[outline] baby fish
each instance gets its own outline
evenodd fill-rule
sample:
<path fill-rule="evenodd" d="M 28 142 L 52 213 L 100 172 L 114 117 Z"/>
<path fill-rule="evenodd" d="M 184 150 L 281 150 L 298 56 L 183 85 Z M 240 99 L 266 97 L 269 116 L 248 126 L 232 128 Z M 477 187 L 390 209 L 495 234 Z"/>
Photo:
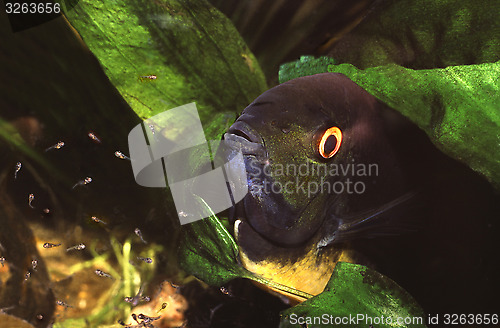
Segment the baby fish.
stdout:
<path fill-rule="evenodd" d="M 45 149 L 45 153 L 46 152 L 53 149 L 58 149 L 62 148 L 65 144 L 63 141 L 59 141 L 58 143 Z"/>
<path fill-rule="evenodd" d="M 96 271 L 95 269 L 95 274 L 101 277 L 105 277 L 113 279 L 113 277 L 109 274 L 101 270 L 97 269 Z"/>
<path fill-rule="evenodd" d="M 132 307 L 134 307 L 141 301 L 149 302 L 150 300 L 151 299 L 147 296 L 144 296 L 143 298 L 142 294 L 144 289 L 144 286 L 141 286 L 137 294 L 133 297 L 125 297 L 124 300 L 125 301 L 129 303 L 131 303 Z"/>
<path fill-rule="evenodd" d="M 145 315 L 141 313 L 136 317 L 140 320 L 143 320 L 144 323 L 148 323 L 159 319 L 162 317 L 160 316 L 154 317 L 150 317 Z"/>
<path fill-rule="evenodd" d="M 24 280 L 27 281 L 31 276 L 31 272 L 29 271 L 27 271 L 25 275 L 25 276 Z"/>
<path fill-rule="evenodd" d="M 92 182 L 92 178 L 90 177 L 86 177 L 85 179 L 80 181 L 75 184 L 72 188 L 73 189 L 78 186 L 86 185 Z"/>
<path fill-rule="evenodd" d="M 101 141 L 93 132 L 89 132 L 88 135 L 88 137 L 94 141 L 95 142 L 100 144 L 101 142 Z"/>
<path fill-rule="evenodd" d="M 17 179 L 17 175 L 20 170 L 21 170 L 22 164 L 21 162 L 17 162 L 15 167 L 14 178 L 15 179 Z"/>
<path fill-rule="evenodd" d="M 108 224 L 95 216 L 90 217 L 92 218 L 92 220 L 98 223 L 100 223 L 106 225 Z"/>
<path fill-rule="evenodd" d="M 135 233 L 141 240 L 144 244 L 148 244 L 147 243 L 144 239 L 140 230 L 138 229 L 140 228 L 136 228 L 134 231 Z"/>
<path fill-rule="evenodd" d="M 150 129 L 153 135 L 155 134 L 155 128 L 153 124 L 148 124 L 148 126 Z"/>
<path fill-rule="evenodd" d="M 50 209 L 49 208 L 45 208 L 44 210 L 43 208 L 43 213 L 48 214 L 50 213 Z"/>
<path fill-rule="evenodd" d="M 33 270 L 36 271 L 36 269 L 38 265 L 38 261 L 37 259 L 33 259 L 31 262 Z"/>
<path fill-rule="evenodd" d="M 141 76 L 139 77 L 141 81 L 154 80 L 158 79 L 157 78 L 157 76 L 155 75 L 147 75 L 145 76 Z"/>
<path fill-rule="evenodd" d="M 3 268 L 4 266 L 4 262 L 6 261 L 5 257 L 0 257 L 0 263 L 2 266 Z"/>
<path fill-rule="evenodd" d="M 130 160 L 130 158 L 125 155 L 120 151 L 115 151 L 115 153 L 114 153 L 117 158 L 125 160 Z"/>
<path fill-rule="evenodd" d="M 28 205 L 32 208 L 34 209 L 36 207 L 32 206 L 32 201 L 33 201 L 35 197 L 34 194 L 30 193 L 32 194 L 29 194 L 28 199 Z"/>
<path fill-rule="evenodd" d="M 61 245 L 61 243 L 58 244 L 48 243 L 49 242 L 45 243 L 44 242 L 43 247 L 48 249 L 49 248 L 57 247 Z"/>
<path fill-rule="evenodd" d="M 81 243 L 80 244 L 67 248 L 67 252 L 73 250 L 82 250 L 86 248 L 85 244 Z"/>
<path fill-rule="evenodd" d="M 167 302 L 163 302 L 161 308 L 156 312 L 158 313 L 165 309 L 167 307 L 168 303 Z"/>
<path fill-rule="evenodd" d="M 57 305 L 62 306 L 66 308 L 71 308 L 74 306 L 71 306 L 64 302 L 60 300 L 57 300 L 56 303 Z"/>
<path fill-rule="evenodd" d="M 150 258 L 138 257 L 136 258 L 138 259 L 145 262 L 146 263 L 150 264 L 154 261 Z"/>

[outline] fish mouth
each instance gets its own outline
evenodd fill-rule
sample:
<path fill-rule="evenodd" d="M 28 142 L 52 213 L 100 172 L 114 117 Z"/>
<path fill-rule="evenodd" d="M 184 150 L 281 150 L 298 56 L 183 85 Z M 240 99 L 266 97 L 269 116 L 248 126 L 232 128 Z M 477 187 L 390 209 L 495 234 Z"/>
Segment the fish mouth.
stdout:
<path fill-rule="evenodd" d="M 264 147 L 264 141 L 263 139 L 258 132 L 245 122 L 237 120 L 233 125 L 229 128 L 228 133 L 234 135 L 239 136 L 245 139 L 250 142 L 255 143 L 262 144 Z"/>

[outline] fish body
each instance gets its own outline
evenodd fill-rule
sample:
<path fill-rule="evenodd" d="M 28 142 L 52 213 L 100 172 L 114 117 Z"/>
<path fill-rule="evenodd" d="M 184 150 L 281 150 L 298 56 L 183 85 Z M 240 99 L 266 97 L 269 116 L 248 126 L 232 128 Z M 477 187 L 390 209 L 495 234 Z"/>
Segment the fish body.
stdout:
<path fill-rule="evenodd" d="M 57 247 L 63 245 L 60 243 L 56 244 L 52 243 L 47 243 L 49 242 L 43 244 L 43 248 L 52 248 Z"/>
<path fill-rule="evenodd" d="M 78 182 L 74 185 L 73 185 L 72 189 L 76 188 L 77 186 L 81 186 L 89 184 L 93 181 L 91 177 L 85 177 L 84 179 Z"/>
<path fill-rule="evenodd" d="M 35 198 L 34 193 L 33 195 L 32 193 L 28 195 L 28 205 L 32 208 L 34 208 L 34 205 L 33 207 L 32 203 Z"/>
<path fill-rule="evenodd" d="M 129 160 L 131 159 L 120 151 L 115 151 L 115 153 L 114 153 L 117 158 L 125 160 Z"/>
<path fill-rule="evenodd" d="M 68 252 L 72 250 L 82 250 L 86 248 L 85 244 L 81 243 L 80 244 L 67 248 L 66 252 L 67 251 Z"/>
<path fill-rule="evenodd" d="M 95 274 L 101 277 L 104 277 L 113 279 L 113 278 L 110 274 L 103 271 L 99 269 L 94 270 Z"/>
<path fill-rule="evenodd" d="M 101 142 L 100 138 L 97 137 L 95 133 L 91 132 L 90 132 L 86 135 L 88 135 L 88 137 L 96 143 L 100 144 Z"/>
<path fill-rule="evenodd" d="M 149 264 L 150 264 L 154 261 L 150 258 L 138 257 L 137 257 L 137 259 Z"/>
<path fill-rule="evenodd" d="M 147 243 L 144 239 L 142 233 L 139 228 L 136 228 L 134 231 L 134 232 L 140 239 L 144 244 L 148 244 Z"/>
<path fill-rule="evenodd" d="M 63 141 L 59 141 L 58 143 L 49 147 L 45 149 L 45 152 L 55 149 L 58 150 L 56 149 L 61 149 L 65 144 L 65 142 Z"/>
<path fill-rule="evenodd" d="M 22 163 L 21 162 L 17 162 L 15 168 L 14 175 L 14 179 L 17 179 L 18 172 L 20 171 L 22 167 Z"/>
<path fill-rule="evenodd" d="M 106 225 L 108 224 L 95 216 L 93 216 L 91 217 L 94 222 L 100 223 Z"/>
<path fill-rule="evenodd" d="M 249 271 L 273 281 L 293 288 L 304 293 L 284 294 L 298 301 L 322 292 L 338 262 L 360 263 L 375 269 L 397 282 L 418 300 L 427 312 L 452 312 L 491 309 L 500 291 L 490 263 L 499 256 L 494 248 L 499 207 L 498 196 L 487 182 L 462 164 L 442 154 L 430 141 L 426 134 L 402 115 L 380 102 L 342 74 L 326 73 L 291 80 L 274 87 L 255 99 L 242 113 L 223 137 L 229 146 L 242 153 L 248 193 L 228 212 L 242 265 Z M 433 97 L 429 109 L 437 118 L 440 114 Z M 485 291 L 480 300 L 476 297 L 478 289 Z M 438 287 L 434 281 L 444 281 Z"/>
<path fill-rule="evenodd" d="M 408 124 L 407 120 L 396 115 L 344 75 L 331 73 L 327 73 L 295 79 L 274 87 L 257 98 L 246 108 L 224 136 L 225 141 L 242 150 L 249 192 L 234 208 L 232 218 L 235 238 L 240 248 L 240 255 L 243 265 L 251 271 L 313 295 L 322 292 L 338 261 L 356 261 L 348 249 L 334 246 L 354 239 L 374 236 L 374 228 L 386 229 L 388 225 L 378 224 L 411 201 L 413 188 L 402 168 L 392 136 L 394 132 L 388 121 L 395 121 L 397 126 Z"/>

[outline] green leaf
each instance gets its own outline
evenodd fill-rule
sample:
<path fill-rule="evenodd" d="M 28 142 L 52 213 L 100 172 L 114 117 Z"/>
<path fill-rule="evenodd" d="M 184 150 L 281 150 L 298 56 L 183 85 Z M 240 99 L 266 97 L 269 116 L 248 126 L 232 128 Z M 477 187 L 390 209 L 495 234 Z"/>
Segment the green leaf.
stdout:
<path fill-rule="evenodd" d="M 374 11 L 350 33 L 337 42 L 328 54 L 336 59 L 338 63 L 349 63 L 364 69 L 370 67 L 381 66 L 393 63 L 410 68 L 417 69 L 441 68 L 451 66 L 485 63 L 498 61 L 500 57 L 500 38 L 499 27 L 500 13 L 497 0 L 470 1 L 442 0 L 388 0 L 376 6 Z"/>
<path fill-rule="evenodd" d="M 335 64 L 335 60 L 330 57 L 323 57 L 315 58 L 312 56 L 301 56 L 299 60 L 294 62 L 286 63 L 280 66 L 279 73 L 279 83 L 283 83 L 287 81 L 295 78 L 327 72 L 329 64 Z"/>
<path fill-rule="evenodd" d="M 500 74 L 500 62 L 475 65 L 451 66 L 444 69 L 413 70 L 394 65 L 390 65 L 360 70 L 349 64 L 331 65 L 328 71 L 342 73 L 373 95 L 409 118 L 425 131 L 435 145 L 449 156 L 465 163 L 474 170 L 485 176 L 496 188 L 500 189 Z"/>
<path fill-rule="evenodd" d="M 266 89 L 264 76 L 257 62 L 229 20 L 205 1 L 169 0 L 150 1 L 144 0 L 119 0 L 108 2 L 81 0 L 72 10 L 66 11 L 65 15 L 81 36 L 85 43 L 100 62 L 110 80 L 133 109 L 142 118 L 147 118 L 168 109 L 195 101 L 197 105 L 203 122 L 210 119 L 214 113 L 223 111 L 238 112 Z M 158 79 L 139 78 L 148 75 L 156 75 Z"/>
<path fill-rule="evenodd" d="M 316 296 L 304 302 L 281 313 L 281 327 L 302 327 L 298 318 L 316 320 L 326 319 L 328 324 L 324 322 L 308 322 L 308 327 L 323 325 L 327 326 L 352 327 L 370 327 L 370 323 L 375 327 L 425 327 L 425 321 L 424 312 L 409 294 L 392 280 L 373 270 L 363 266 L 344 262 L 338 262 L 332 276 L 323 293 Z M 409 324 L 396 321 L 401 320 L 416 320 Z M 422 319 L 421 323 L 417 323 L 418 318 Z M 334 320 L 345 320 L 338 323 Z M 384 320 L 379 322 L 374 320 Z"/>
<path fill-rule="evenodd" d="M 179 250 L 179 258 L 181 266 L 184 270 L 210 285 L 220 286 L 232 279 L 241 277 L 246 278 L 251 278 L 251 273 L 239 265 L 238 260 L 238 248 L 233 238 L 215 215 L 209 217 L 183 226 L 181 234 L 181 244 Z"/>

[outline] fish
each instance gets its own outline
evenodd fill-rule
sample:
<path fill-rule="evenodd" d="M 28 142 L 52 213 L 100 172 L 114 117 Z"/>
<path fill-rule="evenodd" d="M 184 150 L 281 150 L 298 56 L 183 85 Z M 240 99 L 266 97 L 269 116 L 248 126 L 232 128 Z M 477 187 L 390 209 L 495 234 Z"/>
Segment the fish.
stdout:
<path fill-rule="evenodd" d="M 36 208 L 32 205 L 32 203 L 35 198 L 34 194 L 30 193 L 28 196 L 28 204 L 32 209 Z"/>
<path fill-rule="evenodd" d="M 101 140 L 94 134 L 96 133 L 90 132 L 87 134 L 90 139 L 99 144 L 101 143 Z"/>
<path fill-rule="evenodd" d="M 47 242 L 43 244 L 43 248 L 52 248 L 57 247 L 63 245 L 60 243 L 58 244 L 50 243 Z"/>
<path fill-rule="evenodd" d="M 125 297 L 124 300 L 126 302 L 131 303 L 132 307 L 135 307 L 140 301 L 149 302 L 150 300 L 151 299 L 147 296 L 142 296 L 142 294 L 144 290 L 144 286 L 140 286 L 139 290 L 135 296 L 133 297 Z"/>
<path fill-rule="evenodd" d="M 0 257 L 0 263 L 3 268 L 4 266 L 4 262 L 6 261 L 5 257 L 1 256 L 3 257 Z"/>
<path fill-rule="evenodd" d="M 100 223 L 106 225 L 107 225 L 107 223 L 100 219 L 95 216 L 92 216 L 91 219 L 95 222 Z"/>
<path fill-rule="evenodd" d="M 168 304 L 167 302 L 163 302 L 161 306 L 161 308 L 156 312 L 158 313 L 165 309 L 168 305 Z"/>
<path fill-rule="evenodd" d="M 25 275 L 24 281 L 27 281 L 31 276 L 31 272 L 28 270 Z"/>
<path fill-rule="evenodd" d="M 137 257 L 137 259 L 149 264 L 150 264 L 154 261 L 150 258 L 138 257 Z"/>
<path fill-rule="evenodd" d="M 54 145 L 51 146 L 45 149 L 45 152 L 47 152 L 54 149 L 61 149 L 65 144 L 65 142 L 64 141 L 60 141 Z"/>
<path fill-rule="evenodd" d="M 115 153 L 114 153 L 117 158 L 125 160 L 130 160 L 130 158 L 122 153 L 121 151 L 115 151 Z"/>
<path fill-rule="evenodd" d="M 157 78 L 157 76 L 155 75 L 144 75 L 146 76 L 141 76 L 139 77 L 141 81 L 154 80 L 158 79 Z"/>
<path fill-rule="evenodd" d="M 17 162 L 15 167 L 14 178 L 15 179 L 17 179 L 18 172 L 20 171 L 22 167 L 22 163 L 21 162 Z"/>
<path fill-rule="evenodd" d="M 34 259 L 31 261 L 32 265 L 32 269 L 35 271 L 36 271 L 38 264 L 38 260 L 36 259 Z"/>
<path fill-rule="evenodd" d="M 113 279 L 113 278 L 110 274 L 103 271 L 99 269 L 94 270 L 95 274 L 101 277 L 105 277 L 108 278 Z"/>
<path fill-rule="evenodd" d="M 142 233 L 139 228 L 136 228 L 134 231 L 134 232 L 140 239 L 144 244 L 148 244 L 147 243 L 144 239 Z"/>
<path fill-rule="evenodd" d="M 79 244 L 68 248 L 65 250 L 68 252 L 72 250 L 82 250 L 86 248 L 86 245 L 82 243 Z"/>
<path fill-rule="evenodd" d="M 61 300 L 57 300 L 56 303 L 57 305 L 62 306 L 66 308 L 72 308 L 74 307 L 67 304 L 67 303 Z"/>
<path fill-rule="evenodd" d="M 406 119 L 386 106 L 342 74 L 324 73 L 290 80 L 266 91 L 245 108 L 223 136 L 228 156 L 241 151 L 246 174 L 247 194 L 229 210 L 229 218 L 233 228 L 233 234 L 240 250 L 240 258 L 244 267 L 254 273 L 312 295 L 322 292 L 338 261 L 356 262 L 355 254 L 342 245 L 360 239 L 367 239 L 382 235 L 399 234 L 408 225 L 412 230 L 412 224 L 397 220 L 409 213 L 408 206 L 417 200 L 418 189 L 409 181 L 397 154 L 400 141 L 392 136 L 398 134 L 397 128 L 411 124 Z M 287 295 L 299 302 L 306 298 L 298 295 Z M 387 121 L 395 122 L 394 129 Z"/>
<path fill-rule="evenodd" d="M 91 177 L 85 177 L 84 180 L 79 181 L 74 185 L 73 185 L 72 189 L 76 188 L 77 186 L 81 186 L 86 185 L 92 182 L 93 181 Z"/>

